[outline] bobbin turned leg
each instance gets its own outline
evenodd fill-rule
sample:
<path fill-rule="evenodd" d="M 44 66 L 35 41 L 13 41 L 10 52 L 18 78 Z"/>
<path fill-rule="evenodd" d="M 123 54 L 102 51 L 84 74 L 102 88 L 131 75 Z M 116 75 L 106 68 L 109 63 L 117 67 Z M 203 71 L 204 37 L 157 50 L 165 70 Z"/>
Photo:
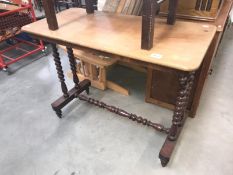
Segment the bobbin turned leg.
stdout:
<path fill-rule="evenodd" d="M 176 142 L 183 127 L 183 125 L 186 119 L 185 112 L 187 108 L 188 104 L 189 98 L 193 84 L 195 72 L 191 72 L 187 74 L 181 73 L 181 74 L 179 78 L 180 89 L 177 97 L 176 104 L 173 116 L 172 125 L 169 133 L 163 145 L 159 154 L 159 157 L 161 161 L 162 166 L 165 167 L 169 161 L 173 151 L 175 147 Z"/>
<path fill-rule="evenodd" d="M 70 65 L 73 75 L 73 79 L 75 86 L 75 87 L 68 91 L 67 87 L 65 83 L 64 73 L 63 72 L 59 54 L 57 49 L 56 44 L 52 44 L 53 54 L 56 67 L 59 80 L 60 80 L 62 92 L 63 92 L 63 96 L 61 97 L 51 104 L 53 109 L 56 113 L 59 118 L 63 117 L 62 116 L 62 113 L 61 109 L 65 106 L 71 101 L 75 98 L 76 98 L 78 94 L 82 93 L 84 91 L 88 91 L 91 84 L 89 80 L 84 80 L 81 82 L 80 83 L 76 73 L 76 64 L 75 59 L 73 54 L 73 50 L 71 48 L 67 48 Z"/>
<path fill-rule="evenodd" d="M 56 44 L 52 44 L 53 55 L 56 68 L 59 80 L 60 80 L 61 85 L 61 89 L 63 93 L 63 97 L 66 98 L 70 97 L 69 96 L 67 87 L 65 83 L 65 80 L 63 71 L 60 58 L 57 47 L 56 48 Z M 55 111 L 57 115 L 57 116 L 61 118 L 62 114 L 61 109 L 57 108 L 55 108 L 57 107 L 52 105 L 52 106 Z"/>
<path fill-rule="evenodd" d="M 73 76 L 73 81 L 75 85 L 76 88 L 80 87 L 79 86 L 79 80 L 77 75 L 76 64 L 77 64 L 73 53 L 73 49 L 69 47 L 66 47 L 68 56 L 69 58 L 70 66 Z"/>
<path fill-rule="evenodd" d="M 174 112 L 173 117 L 172 124 L 169 135 L 169 139 L 172 140 L 176 140 L 177 136 L 178 129 L 181 125 L 181 124 L 184 114 L 186 108 L 185 107 L 185 103 L 187 96 L 187 83 L 188 77 L 185 75 L 181 75 L 179 78 L 180 89 L 178 93 L 178 95 L 176 99 L 176 103 Z"/>
<path fill-rule="evenodd" d="M 77 89 L 80 88 L 79 85 L 79 79 L 77 75 L 77 70 L 76 65 L 77 65 L 74 54 L 73 53 L 73 49 L 69 47 L 66 47 L 68 56 L 69 57 L 70 65 L 73 77 L 73 81 L 75 85 L 76 90 Z M 89 94 L 89 87 L 88 85 L 85 89 L 86 93 Z"/>
<path fill-rule="evenodd" d="M 61 86 L 61 87 L 63 94 L 64 97 L 68 97 L 69 95 L 68 96 L 68 91 L 67 87 L 65 83 L 65 79 L 61 63 L 60 57 L 58 51 L 58 50 L 55 44 L 52 44 L 53 55 L 56 68 L 59 80 L 60 80 Z"/>
<path fill-rule="evenodd" d="M 194 82 L 195 76 L 195 72 L 190 72 L 189 75 L 189 77 L 187 81 L 188 81 L 187 84 L 187 89 L 186 96 L 182 99 L 181 99 L 184 104 L 184 109 L 185 107 L 184 111 L 187 109 L 188 105 L 191 92 Z M 181 113 L 184 115 L 181 116 L 181 120 L 180 125 L 184 126 L 183 125 L 185 121 L 185 112 Z"/>

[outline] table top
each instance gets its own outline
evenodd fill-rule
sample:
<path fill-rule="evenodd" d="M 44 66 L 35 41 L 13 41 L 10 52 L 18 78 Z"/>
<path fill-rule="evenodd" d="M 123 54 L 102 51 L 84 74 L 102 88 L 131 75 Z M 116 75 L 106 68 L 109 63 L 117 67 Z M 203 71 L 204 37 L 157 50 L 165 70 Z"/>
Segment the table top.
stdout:
<path fill-rule="evenodd" d="M 0 9 L 5 10 L 16 10 L 16 9 L 20 8 L 20 7 L 13 5 L 2 3 L 0 3 Z"/>
<path fill-rule="evenodd" d="M 45 19 L 36 22 L 23 27 L 22 30 L 31 34 L 37 37 L 41 37 L 45 39 L 56 41 L 60 41 L 74 45 L 85 47 L 114 54 L 125 57 L 162 66 L 173 68 L 184 71 L 190 71 L 198 69 L 211 42 L 216 31 L 216 26 L 207 24 L 179 21 L 177 21 L 175 25 L 167 25 L 165 19 L 156 19 L 154 41 L 154 47 L 149 51 L 141 49 L 141 17 L 116 14 L 103 12 L 97 12 L 87 15 L 85 9 L 76 8 L 72 8 L 57 14 L 59 29 L 55 31 L 49 30 Z"/>

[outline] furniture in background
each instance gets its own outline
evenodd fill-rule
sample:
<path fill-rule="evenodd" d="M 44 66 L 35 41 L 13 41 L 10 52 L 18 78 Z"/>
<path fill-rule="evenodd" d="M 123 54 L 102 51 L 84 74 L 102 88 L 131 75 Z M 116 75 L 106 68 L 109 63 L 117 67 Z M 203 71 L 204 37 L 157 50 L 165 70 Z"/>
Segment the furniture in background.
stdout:
<path fill-rule="evenodd" d="M 177 17 L 187 19 L 192 19 L 208 21 L 212 21 L 216 20 L 219 14 L 220 9 L 221 9 L 224 2 L 229 0 L 189 0 L 187 4 L 187 0 L 179 0 L 179 2 L 177 10 Z M 167 15 L 168 10 L 168 4 L 169 3 L 165 2 L 161 5 L 160 12 L 160 14 L 163 15 Z"/>
<path fill-rule="evenodd" d="M 5 1 L 0 2 L 0 42 L 4 42 L 7 41 L 11 43 L 6 45 L 8 46 L 0 50 L 0 69 L 7 71 L 8 66 L 24 58 L 37 52 L 44 51 L 44 46 L 41 40 L 39 43 L 29 42 L 28 40 L 17 37 L 16 35 L 20 34 L 21 30 L 21 27 L 36 21 L 36 19 L 32 5 L 31 0 L 28 0 L 28 3 L 24 3 L 23 1 L 19 0 L 14 0 L 10 2 L 3 2 Z M 8 53 L 14 50 L 20 50 L 20 55 L 18 56 L 11 56 L 13 55 Z M 31 49 L 25 49 L 25 45 L 29 48 Z"/>
<path fill-rule="evenodd" d="M 181 14 L 187 13 L 187 15 L 181 17 L 188 19 L 196 19 L 192 20 L 199 23 L 205 26 L 212 24 L 217 27 L 217 31 L 215 35 L 205 56 L 200 68 L 197 70 L 193 88 L 188 107 L 190 117 L 195 117 L 199 104 L 201 96 L 207 76 L 212 74 L 213 70 L 211 65 L 214 59 L 222 37 L 226 27 L 228 23 L 228 17 L 231 10 L 233 1 L 231 0 L 217 1 L 212 1 L 212 5 L 210 11 L 194 12 L 196 0 L 190 1 L 190 3 L 185 3 L 186 1 L 180 0 L 178 9 L 177 13 Z M 152 69 L 148 69 L 147 77 L 146 96 L 146 102 L 152 103 L 172 110 L 175 108 L 176 96 L 176 92 L 179 85 L 177 84 L 178 76 L 175 74 L 170 73 Z M 222 2 L 219 6 L 218 11 L 216 11 L 216 5 L 221 2 Z M 206 20 L 205 16 L 208 12 L 210 14 Z M 191 4 L 194 6 L 192 10 L 189 9 Z M 161 9 L 163 12 L 164 8 L 162 5 Z M 212 22 L 210 19 L 210 15 L 212 15 Z M 200 14 L 200 18 L 195 15 Z M 214 16 L 211 12 L 215 11 Z M 214 10 L 211 9 L 214 8 Z"/>
<path fill-rule="evenodd" d="M 78 0 L 54 0 L 54 2 L 55 8 L 57 12 L 61 11 L 61 8 L 64 7 L 66 8 L 64 9 L 68 9 L 71 5 L 71 7 L 75 7 L 76 5 L 76 7 L 81 6 L 80 1 Z M 41 13 L 43 9 L 43 7 L 42 0 L 34 0 L 34 8 L 40 11 Z"/>
<path fill-rule="evenodd" d="M 160 19 L 156 21 L 156 28 L 154 25 L 154 20 L 149 12 L 154 12 L 154 1 L 143 0 L 143 17 L 124 15 L 120 15 L 101 12 L 94 12 L 94 7 L 90 0 L 86 0 L 86 11 L 80 8 L 76 8 L 63 11 L 56 16 L 54 9 L 54 5 L 52 0 L 43 0 L 47 20 L 41 20 L 22 29 L 36 37 L 51 42 L 52 46 L 54 59 L 63 95 L 52 104 L 52 106 L 58 116 L 61 117 L 62 113 L 61 109 L 76 98 L 94 105 L 149 127 L 168 135 L 161 149 L 159 156 L 162 166 L 166 166 L 171 156 L 180 133 L 184 125 L 186 117 L 186 110 L 193 83 L 195 76 L 195 72 L 199 67 L 208 48 L 216 32 L 216 27 L 210 24 L 206 27 L 198 23 L 177 21 L 177 25 L 171 26 L 167 25 L 165 21 Z M 84 91 L 89 92 L 90 80 L 79 81 L 76 71 L 76 63 L 72 48 L 82 50 L 86 52 L 99 51 L 115 55 L 123 61 L 145 66 L 151 68 L 171 72 L 179 76 L 178 83 L 180 88 L 177 92 L 176 105 L 173 115 L 171 127 L 167 128 L 162 125 L 113 106 L 107 104 L 81 94 Z M 74 88 L 68 91 L 65 80 L 61 62 L 56 44 L 63 45 L 67 48 L 68 56 L 72 73 L 73 74 Z M 156 30 L 156 34 L 151 38 L 154 27 Z M 158 54 L 162 55 L 162 58 L 158 58 Z M 146 23 L 151 25 L 141 25 Z M 149 37 L 149 41 L 144 39 Z M 143 47 L 145 46 L 151 46 L 153 47 Z"/>
<path fill-rule="evenodd" d="M 111 0 L 106 0 L 105 4 L 103 8 L 103 11 L 115 13 L 118 13 L 128 15 L 135 15 L 137 16 L 141 14 L 142 12 L 142 7 L 143 1 L 141 0 L 117 0 L 119 1 Z M 157 9 L 159 9 L 158 7 Z"/>
<path fill-rule="evenodd" d="M 57 11 L 61 11 L 63 6 L 64 7 L 66 8 L 64 9 L 69 9 L 71 7 L 79 7 L 84 8 L 86 7 L 85 2 L 86 1 L 78 0 L 55 0 L 55 6 L 57 10 Z M 97 9 L 98 0 L 93 0 L 94 8 L 96 11 Z"/>
<path fill-rule="evenodd" d="M 59 12 L 65 9 L 69 9 L 71 7 L 77 7 L 84 8 L 86 7 L 85 2 L 84 0 L 54 0 L 54 3 L 56 11 Z M 34 0 L 35 8 L 39 10 L 40 11 L 42 11 L 43 7 L 43 5 L 42 0 Z M 97 10 L 97 8 L 98 0 L 93 0 L 94 5 L 94 9 Z"/>
<path fill-rule="evenodd" d="M 91 81 L 91 86 L 92 86 L 101 90 L 110 89 L 121 94 L 125 95 L 129 95 L 129 90 L 109 80 L 107 80 L 107 69 L 116 64 L 119 59 L 115 55 L 103 53 L 104 52 L 99 52 L 95 51 L 87 52 L 81 50 L 75 49 L 73 49 L 73 52 L 76 60 L 77 58 L 79 61 L 77 65 L 77 75 L 80 81 L 81 80 L 87 79 Z"/>
<path fill-rule="evenodd" d="M 81 6 L 81 1 L 77 0 L 55 0 L 55 7 L 58 13 L 59 12 L 62 10 L 62 7 L 66 8 L 64 9 L 69 9 L 71 7 L 77 7 Z"/>

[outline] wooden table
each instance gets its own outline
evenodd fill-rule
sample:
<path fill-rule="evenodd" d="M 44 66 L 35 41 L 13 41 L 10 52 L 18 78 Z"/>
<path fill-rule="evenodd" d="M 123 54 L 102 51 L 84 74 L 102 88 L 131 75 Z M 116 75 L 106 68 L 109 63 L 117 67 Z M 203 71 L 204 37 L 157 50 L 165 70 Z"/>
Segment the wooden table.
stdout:
<path fill-rule="evenodd" d="M 34 23 L 27 26 L 23 27 L 23 31 L 31 34 L 35 37 L 48 41 L 52 43 L 53 53 L 55 63 L 63 94 L 64 95 L 57 100 L 51 105 L 60 118 L 61 116 L 61 109 L 76 97 L 102 108 L 142 124 L 153 128 L 168 135 L 160 152 L 159 157 L 163 166 L 166 166 L 170 158 L 176 143 L 177 139 L 186 119 L 185 113 L 190 93 L 193 83 L 195 72 L 201 64 L 205 54 L 214 36 L 217 28 L 213 25 L 206 25 L 189 22 L 178 22 L 172 26 L 166 24 L 165 20 L 156 20 L 155 26 L 154 47 L 150 50 L 141 50 L 141 17 L 118 15 L 109 13 L 99 12 L 87 15 L 85 10 L 81 9 L 70 9 L 57 14 L 57 20 L 60 28 L 52 32 L 48 27 L 45 19 Z M 146 65 L 151 68 L 176 73 L 179 77 L 179 89 L 177 93 L 176 106 L 174 112 L 171 128 L 167 128 L 160 124 L 154 123 L 142 117 L 127 112 L 123 110 L 80 94 L 84 91 L 89 92 L 90 81 L 86 80 L 79 82 L 76 72 L 76 65 L 73 53 L 72 48 L 87 50 L 95 50 L 117 55 L 122 60 Z M 66 86 L 60 58 L 57 49 L 56 44 L 67 46 L 69 60 L 71 65 L 75 87 L 68 91 Z"/>

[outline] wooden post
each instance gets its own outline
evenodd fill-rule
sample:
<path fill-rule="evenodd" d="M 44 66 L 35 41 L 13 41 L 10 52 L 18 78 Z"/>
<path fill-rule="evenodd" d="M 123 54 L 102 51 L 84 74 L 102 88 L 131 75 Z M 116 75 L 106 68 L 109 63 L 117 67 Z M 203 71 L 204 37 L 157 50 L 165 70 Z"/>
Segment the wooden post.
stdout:
<path fill-rule="evenodd" d="M 200 10 L 201 2 L 203 0 L 198 0 L 196 1 L 195 10 L 199 11 Z"/>
<path fill-rule="evenodd" d="M 52 46 L 54 60 L 58 76 L 59 79 L 61 84 L 61 88 L 63 93 L 63 95 L 65 98 L 69 97 L 68 91 L 65 81 L 64 73 L 62 67 L 61 60 L 56 44 L 51 44 Z"/>
<path fill-rule="evenodd" d="M 169 0 L 169 6 L 168 11 L 167 24 L 173 25 L 175 23 L 176 19 L 176 14 L 178 2 L 178 0 Z"/>
<path fill-rule="evenodd" d="M 74 0 L 74 2 L 73 6 L 76 7 L 81 7 L 81 1 L 79 0 Z"/>
<path fill-rule="evenodd" d="M 153 46 L 154 31 L 155 9 L 156 9 L 155 5 L 155 0 L 143 0 L 142 15 L 142 25 L 141 42 L 141 49 L 150 50 Z"/>
<path fill-rule="evenodd" d="M 90 14 L 94 13 L 94 5 L 93 0 L 85 0 L 86 7 L 86 11 L 89 15 Z"/>
<path fill-rule="evenodd" d="M 54 5 L 54 0 L 43 0 L 42 3 L 43 1 L 43 5 L 47 21 L 49 29 L 52 30 L 56 30 L 58 29 L 58 25 L 56 15 L 54 6 L 55 4 Z"/>

